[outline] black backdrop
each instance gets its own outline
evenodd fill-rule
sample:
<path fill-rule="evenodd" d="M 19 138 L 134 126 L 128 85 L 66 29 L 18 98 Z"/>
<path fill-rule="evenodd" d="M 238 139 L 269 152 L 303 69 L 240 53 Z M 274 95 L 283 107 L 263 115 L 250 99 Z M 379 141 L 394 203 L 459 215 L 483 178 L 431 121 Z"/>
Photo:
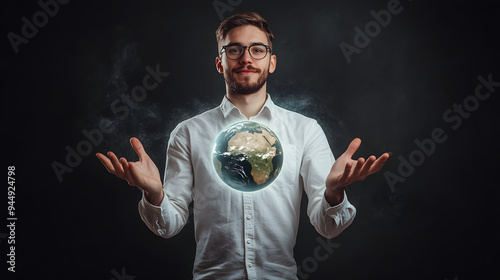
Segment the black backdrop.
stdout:
<path fill-rule="evenodd" d="M 7 272 L 9 264 L 2 261 L 1 271 L 14 279 L 190 279 L 195 249 L 192 218 L 179 235 L 167 240 L 156 236 L 141 222 L 137 209 L 140 192 L 106 172 L 93 153 L 111 150 L 130 159 L 136 158 L 128 143 L 129 137 L 138 136 L 162 172 L 169 133 L 178 122 L 219 104 L 224 94 L 224 82 L 213 66 L 217 51 L 214 32 L 223 17 L 246 10 L 258 11 L 267 19 L 276 37 L 274 51 L 278 58 L 278 69 L 268 80 L 268 91 L 277 104 L 317 119 L 327 133 L 334 155 L 339 156 L 355 136 L 364 141 L 357 155 L 365 157 L 391 150 L 394 154 L 382 172 L 350 187 L 346 193 L 359 212 L 354 223 L 333 241 L 339 247 L 324 261 L 314 260 L 314 249 L 320 244 L 303 208 L 295 253 L 297 262 L 311 279 L 492 279 L 499 276 L 496 232 L 498 191 L 497 104 L 500 87 L 490 86 L 491 95 L 484 85 L 479 99 L 475 94 L 479 75 L 487 80 L 500 81 L 498 16 L 500 9 L 499 1 L 401 1 L 387 25 L 374 24 L 371 11 L 380 12 L 397 1 L 140 1 L 75 1 L 50 7 L 52 15 L 44 16 L 37 1 L 3 1 L 2 16 L 2 141 L 4 177 L 9 166 L 15 166 L 16 273 Z M 140 100 L 128 103 L 124 100 L 148 73 L 148 67 L 170 73 Z M 0 236 L 1 260 L 10 252 L 6 217 L 8 204 L 7 187 L 4 183 Z M 446 139 L 426 154 L 420 152 L 415 140 L 430 139 L 435 128 L 442 129 Z M 89 146 L 83 131 L 95 132 L 103 120 L 115 129 Z M 81 162 L 70 156 L 73 168 L 66 163 L 68 151 L 80 147 Z M 349 55 L 350 63 L 342 51 L 341 42 L 354 47 L 358 49 Z M 397 168 L 406 160 L 417 164 L 413 171 Z M 372 37 L 358 38 L 356 26 Z M 58 179 L 53 164 L 66 171 Z M 24 27 L 23 17 L 39 26 Z M 466 101 L 462 115 L 456 109 Z M 111 106 L 122 106 L 116 115 Z"/>

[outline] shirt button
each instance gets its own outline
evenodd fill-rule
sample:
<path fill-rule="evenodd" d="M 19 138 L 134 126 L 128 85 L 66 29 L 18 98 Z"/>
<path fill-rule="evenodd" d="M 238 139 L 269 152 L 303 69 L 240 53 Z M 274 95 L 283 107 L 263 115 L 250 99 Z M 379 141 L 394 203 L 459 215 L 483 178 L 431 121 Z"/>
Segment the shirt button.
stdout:
<path fill-rule="evenodd" d="M 246 242 L 247 244 L 251 244 L 251 240 L 249 239 L 247 239 Z"/>
<path fill-rule="evenodd" d="M 249 220 L 253 217 L 251 215 L 247 215 L 246 218 L 248 220 Z"/>
<path fill-rule="evenodd" d="M 249 263 L 248 266 L 249 267 L 251 268 L 253 265 L 252 263 Z"/>

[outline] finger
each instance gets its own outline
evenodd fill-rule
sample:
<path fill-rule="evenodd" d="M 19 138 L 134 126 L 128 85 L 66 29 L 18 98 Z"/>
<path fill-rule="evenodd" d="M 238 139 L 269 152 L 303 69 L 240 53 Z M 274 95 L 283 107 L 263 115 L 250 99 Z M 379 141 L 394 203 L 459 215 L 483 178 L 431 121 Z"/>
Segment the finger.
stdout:
<path fill-rule="evenodd" d="M 108 156 L 110 159 L 113 166 L 115 170 L 115 172 L 114 174 L 120 178 L 125 179 L 123 167 L 116 156 L 113 152 L 108 152 Z"/>
<path fill-rule="evenodd" d="M 370 169 L 369 174 L 372 174 L 379 171 L 383 166 L 387 160 L 391 155 L 391 153 L 385 153 L 379 157 L 372 165 Z"/>
<path fill-rule="evenodd" d="M 132 184 L 132 178 L 130 170 L 131 169 L 130 165 L 131 166 L 126 159 L 122 157 L 121 159 L 120 157 L 120 163 L 122 164 L 124 172 L 124 179 L 126 179 L 131 186 Z"/>
<path fill-rule="evenodd" d="M 359 175 L 361 180 L 364 180 L 369 174 L 370 169 L 373 164 L 376 160 L 376 157 L 372 155 L 372 156 L 369 157 L 364 164 L 362 169 L 360 170 Z"/>
<path fill-rule="evenodd" d="M 344 154 L 350 158 L 352 157 L 359 147 L 361 143 L 361 139 L 359 138 L 355 138 L 349 145 L 347 149 Z"/>
<path fill-rule="evenodd" d="M 140 161 L 141 161 L 148 156 L 142 144 L 136 137 L 132 137 L 130 140 L 130 142 L 135 152 L 136 152 L 139 157 Z"/>
<path fill-rule="evenodd" d="M 342 175 L 339 179 L 340 182 L 343 186 L 347 181 L 348 179 L 351 172 L 351 171 L 353 164 L 352 162 L 347 162 L 345 166 L 344 171 Z"/>
<path fill-rule="evenodd" d="M 124 173 L 128 172 L 130 168 L 130 166 L 127 160 L 123 157 L 121 157 L 120 160 L 119 160 L 124 170 Z"/>
<path fill-rule="evenodd" d="M 356 165 L 353 171 L 352 178 L 357 179 L 359 176 L 361 170 L 365 162 L 365 159 L 362 157 L 356 161 Z"/>
<path fill-rule="evenodd" d="M 110 159 L 104 155 L 100 153 L 97 153 L 96 155 L 97 157 L 105 167 L 109 173 L 115 174 L 115 170 L 112 163 Z"/>

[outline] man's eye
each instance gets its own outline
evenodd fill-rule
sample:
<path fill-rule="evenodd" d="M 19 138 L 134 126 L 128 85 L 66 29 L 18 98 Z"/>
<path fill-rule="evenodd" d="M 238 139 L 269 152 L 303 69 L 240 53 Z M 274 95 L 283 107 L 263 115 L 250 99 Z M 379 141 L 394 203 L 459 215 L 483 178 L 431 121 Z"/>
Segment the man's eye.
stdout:
<path fill-rule="evenodd" d="M 256 46 L 252 47 L 252 52 L 255 53 L 261 53 L 266 51 L 265 47 L 261 46 Z"/>

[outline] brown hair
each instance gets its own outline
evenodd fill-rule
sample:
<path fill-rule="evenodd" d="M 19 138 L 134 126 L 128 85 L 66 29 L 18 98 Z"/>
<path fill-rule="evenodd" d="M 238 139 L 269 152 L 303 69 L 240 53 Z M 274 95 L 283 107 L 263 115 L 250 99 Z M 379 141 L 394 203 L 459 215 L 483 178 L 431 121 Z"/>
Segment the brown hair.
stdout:
<path fill-rule="evenodd" d="M 274 36 L 268 26 L 267 21 L 263 18 L 258 13 L 249 11 L 245 11 L 231 16 L 227 18 L 221 23 L 219 27 L 216 31 L 216 36 L 217 42 L 220 46 L 221 43 L 227 35 L 228 32 L 233 28 L 245 25 L 252 25 L 257 27 L 266 34 L 269 44 L 272 50 L 272 44 Z"/>

